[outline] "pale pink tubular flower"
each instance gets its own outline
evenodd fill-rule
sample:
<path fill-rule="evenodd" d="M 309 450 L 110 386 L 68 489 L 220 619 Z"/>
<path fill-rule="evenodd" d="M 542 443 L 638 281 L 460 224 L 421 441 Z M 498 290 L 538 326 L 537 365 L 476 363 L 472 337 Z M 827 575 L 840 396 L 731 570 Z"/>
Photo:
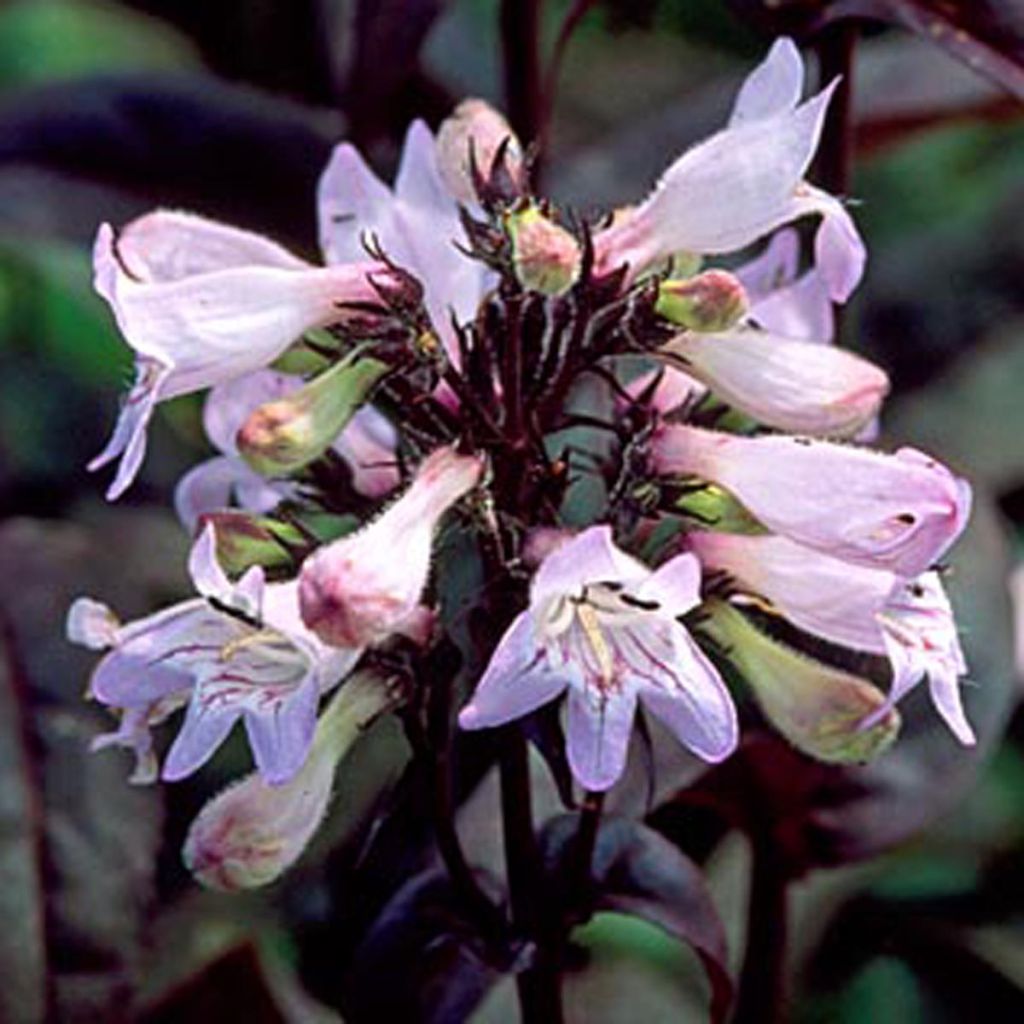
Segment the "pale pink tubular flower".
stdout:
<path fill-rule="evenodd" d="M 243 510 L 258 514 L 270 511 L 283 499 L 296 494 L 295 484 L 281 480 L 268 480 L 250 467 L 239 454 L 236 439 L 239 430 L 254 410 L 263 404 L 283 398 L 303 385 L 302 378 L 265 369 L 213 387 L 206 397 L 203 414 L 204 428 L 208 438 L 220 453 L 190 469 L 179 481 L 174 496 L 175 509 L 183 525 L 192 532 L 202 516 L 236 504 Z M 396 431 L 383 415 L 371 406 L 362 406 L 333 444 L 333 449 L 346 460 L 352 472 L 353 487 L 360 493 L 372 498 L 382 497 L 397 486 L 399 477 L 395 461 Z"/>
<path fill-rule="evenodd" d="M 362 647 L 377 644 L 398 631 L 418 640 L 430 626 L 433 615 L 419 603 L 429 575 L 434 534 L 444 513 L 474 488 L 481 478 L 485 462 L 479 455 L 461 455 L 452 446 L 435 450 L 419 467 L 409 488 L 377 519 L 364 528 L 317 550 L 301 567 L 299 593 L 303 621 L 324 643 L 344 647 Z"/>
<path fill-rule="evenodd" d="M 831 346 L 786 338 L 755 329 L 741 328 L 710 334 L 688 332 L 678 335 L 660 349 L 661 353 L 682 361 L 685 370 L 705 383 L 720 398 L 764 424 L 787 431 L 837 437 L 854 436 L 875 417 L 890 386 L 885 372 L 850 352 Z"/>
<path fill-rule="evenodd" d="M 952 612 L 937 573 L 930 571 L 908 581 L 891 572 L 842 561 L 780 536 L 745 536 L 721 533 L 695 532 L 688 535 L 688 546 L 700 559 L 705 569 L 726 571 L 742 590 L 768 600 L 786 619 L 811 634 L 849 648 L 887 657 L 892 665 L 893 678 L 887 703 L 867 724 L 874 724 L 917 683 L 927 675 L 933 703 L 960 743 L 974 744 L 974 736 L 963 712 L 958 679 L 967 671 Z"/>
<path fill-rule="evenodd" d="M 148 756 L 146 729 L 171 707 L 188 702 L 185 719 L 163 766 L 162 778 L 172 781 L 189 775 L 213 755 L 240 717 L 244 722 L 257 767 L 267 784 L 276 785 L 293 776 L 305 760 L 313 734 L 320 695 L 344 677 L 359 658 L 361 651 L 327 649 L 301 625 L 296 582 L 265 585 L 261 568 L 252 568 L 234 585 L 228 580 L 216 560 L 214 527 L 208 525 L 194 545 L 188 565 L 199 596 L 123 626 L 107 608 L 87 598 L 79 598 L 68 611 L 68 639 L 94 649 L 110 648 L 93 673 L 88 693 L 100 702 L 123 712 L 122 729 L 109 741 L 132 747 L 139 755 Z"/>
<path fill-rule="evenodd" d="M 342 320 L 344 303 L 377 298 L 370 276 L 388 273 L 382 265 L 366 259 L 343 267 L 317 268 L 300 260 L 275 243 L 255 234 L 184 213 L 158 211 L 133 221 L 118 234 L 106 223 L 99 229 L 94 248 L 94 286 L 113 311 L 122 334 L 136 353 L 136 378 L 107 447 L 89 465 L 96 470 L 121 455 L 120 465 L 107 497 L 114 500 L 131 484 L 144 457 L 147 426 L 156 403 L 227 381 L 269 364 L 306 330 Z"/>
<path fill-rule="evenodd" d="M 845 302 L 861 277 L 866 250 L 840 201 L 808 185 L 803 179 L 817 147 L 826 110 L 835 82 L 806 102 L 799 103 L 804 70 L 798 50 L 788 38 L 775 42 L 766 60 L 748 76 L 738 96 L 727 128 L 684 153 L 666 172 L 650 196 L 630 213 L 594 238 L 599 269 L 612 270 L 625 262 L 636 272 L 679 251 L 711 255 L 739 250 L 781 225 L 811 213 L 823 217 L 815 241 L 816 262 L 832 299 Z"/>
<path fill-rule="evenodd" d="M 696 475 L 725 487 L 768 529 L 845 561 L 891 571 L 907 579 L 926 571 L 952 544 L 966 525 L 971 503 L 970 486 L 932 458 L 906 447 L 891 455 L 861 448 L 800 437 L 775 436 L 743 437 L 679 425 L 663 427 L 653 441 L 652 453 L 656 472 L 666 475 Z"/>
<path fill-rule="evenodd" d="M 670 728 L 682 744 L 707 761 L 718 762 L 730 754 L 738 741 L 735 708 L 722 679 L 677 618 L 699 604 L 700 567 L 693 555 L 680 555 L 653 571 L 615 547 L 608 525 L 589 528 L 547 556 L 533 579 L 529 605 L 503 635 L 471 700 L 458 717 L 465 730 L 497 726 L 530 713 L 568 690 L 568 756 L 575 779 L 588 790 L 602 791 L 612 787 L 624 768 L 638 699 Z"/>
<path fill-rule="evenodd" d="M 394 188 L 389 188 L 370 169 L 356 148 L 347 142 L 336 147 L 318 185 L 317 197 L 321 246 L 328 264 L 349 264 L 366 258 L 366 244 L 377 242 L 391 261 L 414 275 L 425 287 L 425 307 L 452 360 L 457 361 L 458 355 L 451 320 L 453 314 L 461 323 L 471 319 L 494 276 L 478 261 L 469 258 L 458 247 L 467 245 L 456 200 L 441 177 L 434 137 L 422 121 L 414 121 L 407 132 Z"/>

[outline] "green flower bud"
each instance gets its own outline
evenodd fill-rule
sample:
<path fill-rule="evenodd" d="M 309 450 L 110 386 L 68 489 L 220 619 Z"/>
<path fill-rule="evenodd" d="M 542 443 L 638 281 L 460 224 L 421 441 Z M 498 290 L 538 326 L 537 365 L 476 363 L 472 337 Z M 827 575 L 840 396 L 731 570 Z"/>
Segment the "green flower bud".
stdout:
<path fill-rule="evenodd" d="M 765 716 L 780 733 L 800 751 L 822 762 L 840 764 L 864 763 L 875 759 L 893 743 L 900 728 L 900 715 L 892 708 L 877 724 L 865 729 L 860 724 L 885 704 L 885 695 L 869 681 L 819 662 L 788 647 L 764 634 L 730 604 L 714 599 L 704 606 L 709 616 L 701 627 L 722 649 L 744 677 Z"/>
<path fill-rule="evenodd" d="M 579 245 L 571 233 L 545 216 L 536 206 L 532 205 L 508 214 L 505 219 L 505 227 L 512 245 L 514 267 L 517 278 L 524 288 L 550 295 L 561 295 L 575 283 L 579 275 L 581 256 Z"/>
<path fill-rule="evenodd" d="M 357 357 L 336 364 L 297 391 L 283 398 L 266 403 L 255 410 L 239 430 L 237 441 L 240 454 L 257 472 L 270 476 L 280 476 L 295 472 L 319 457 L 334 441 L 386 371 L 386 364 L 371 358 Z"/>
<path fill-rule="evenodd" d="M 733 326 L 745 316 L 748 308 L 747 296 L 740 281 L 732 274 L 723 270 L 709 270 L 690 278 L 665 280 L 660 286 L 655 308 L 657 313 L 678 326 L 702 333 L 724 331 Z"/>
<path fill-rule="evenodd" d="M 301 526 L 267 516 L 256 516 L 242 511 L 226 510 L 201 516 L 200 531 L 206 523 L 212 523 L 215 528 L 218 561 L 230 577 L 237 577 L 256 564 L 267 570 L 295 568 L 297 563 L 290 552 L 304 553 L 310 546 L 311 536 L 320 541 L 333 540 L 355 529 L 360 524 L 357 518 L 350 516 L 318 515 L 308 522 L 304 520 Z"/>
<path fill-rule="evenodd" d="M 282 785 L 268 786 L 256 772 L 233 784 L 209 801 L 192 823 L 183 851 L 183 861 L 199 882 L 208 887 L 230 891 L 261 887 L 274 881 L 299 858 L 323 821 L 329 805 L 336 767 L 356 741 L 377 718 L 399 702 L 393 686 L 372 671 L 358 672 L 344 683 L 318 721 L 314 740 L 306 763 L 292 779 Z"/>

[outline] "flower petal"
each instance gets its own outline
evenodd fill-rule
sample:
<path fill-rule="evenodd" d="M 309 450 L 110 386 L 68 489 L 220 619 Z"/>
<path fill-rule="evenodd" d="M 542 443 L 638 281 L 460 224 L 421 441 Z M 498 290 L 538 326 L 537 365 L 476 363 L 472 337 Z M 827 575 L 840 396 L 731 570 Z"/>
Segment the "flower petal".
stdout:
<path fill-rule="evenodd" d="M 682 744 L 702 758 L 713 763 L 723 760 L 733 752 L 738 741 L 738 727 L 735 707 L 731 695 L 715 668 L 682 627 L 677 625 L 673 631 L 675 666 L 675 677 L 680 680 L 680 685 L 660 687 L 645 684 L 639 691 L 641 702 L 671 730 Z"/>
<path fill-rule="evenodd" d="M 571 687 L 569 693 L 567 735 L 567 753 L 572 774 L 585 789 L 600 792 L 607 790 L 620 778 L 625 767 L 636 708 L 636 693 L 628 689 L 603 696 L 592 688 Z"/>
<path fill-rule="evenodd" d="M 698 378 L 725 401 L 763 423 L 784 430 L 825 436 L 852 436 L 873 419 L 890 387 L 886 374 L 866 360 L 840 348 L 780 337 L 762 331 L 742 329 L 714 334 L 687 333 L 674 338 L 661 351 L 682 359 L 688 371 Z"/>
<path fill-rule="evenodd" d="M 611 526 L 599 525 L 587 529 L 555 549 L 543 562 L 534 578 L 531 590 L 531 605 L 536 605 L 553 597 L 576 593 L 583 586 L 589 583 L 606 582 L 639 583 L 647 578 L 649 571 L 646 566 L 622 552 L 613 543 Z"/>
<path fill-rule="evenodd" d="M 318 184 L 317 203 L 321 249 L 328 265 L 356 262 L 367 257 L 364 241 L 375 235 L 387 246 L 394 244 L 394 198 L 390 190 L 367 165 L 356 148 L 348 143 L 342 143 L 335 148 Z M 399 263 L 405 254 L 399 252 L 390 255 Z"/>
<path fill-rule="evenodd" d="M 966 746 L 976 745 L 977 739 L 964 711 L 960 684 L 955 672 L 933 671 L 929 677 L 929 690 L 932 702 L 936 709 L 960 743 Z"/>
<path fill-rule="evenodd" d="M 815 237 L 815 265 L 827 286 L 832 299 L 839 303 L 846 302 L 863 275 L 866 259 L 866 249 L 854 223 L 842 202 L 829 194 L 806 183 L 802 183 L 791 202 L 791 209 L 785 220 L 816 214 L 821 216 L 822 220 Z"/>
<path fill-rule="evenodd" d="M 780 288 L 793 282 L 798 270 L 800 250 L 799 236 L 793 228 L 785 228 L 774 233 L 763 251 L 755 258 L 736 268 L 733 272 L 744 288 L 751 303 L 756 303 Z"/>
<path fill-rule="evenodd" d="M 792 111 L 728 128 L 686 152 L 670 167 L 649 198 L 627 218 L 596 236 L 599 268 L 609 270 L 627 262 L 635 271 L 680 250 L 702 253 L 725 253 L 742 248 L 794 217 L 793 198 L 818 144 L 827 106 L 834 88 L 834 83 Z"/>
<path fill-rule="evenodd" d="M 465 729 L 476 729 L 500 725 L 529 713 L 554 699 L 567 687 L 567 675 L 550 671 L 536 638 L 531 613 L 525 610 L 513 622 L 499 642 L 469 704 L 459 713 L 459 725 Z"/>
<path fill-rule="evenodd" d="M 216 546 L 216 533 L 212 524 L 207 524 L 192 546 L 188 561 L 188 569 L 190 577 L 197 592 L 204 597 L 213 597 L 225 601 L 231 596 L 232 584 L 218 561 Z"/>
<path fill-rule="evenodd" d="M 174 494 L 174 507 L 179 520 L 189 533 L 193 533 L 201 516 L 230 506 L 234 486 L 243 472 L 253 472 L 240 460 L 226 456 L 219 456 L 207 460 L 190 469 L 177 483 Z"/>
<path fill-rule="evenodd" d="M 102 650 L 116 645 L 119 621 L 109 607 L 102 603 L 87 597 L 78 597 L 69 609 L 66 621 L 66 636 L 69 642 L 81 645 L 93 650 Z"/>
<path fill-rule="evenodd" d="M 307 269 L 306 264 L 282 247 L 264 236 L 192 214 L 176 211 L 158 210 L 130 222 L 119 234 L 117 240 L 118 254 L 128 272 L 137 279 L 149 282 L 173 281 L 222 269 L 261 265 L 289 270 Z"/>
<path fill-rule="evenodd" d="M 95 471 L 121 455 L 115 478 L 105 493 L 108 501 L 116 500 L 130 485 L 137 475 L 145 454 L 147 438 L 146 431 L 156 405 L 164 396 L 163 392 L 171 375 L 171 369 L 154 360 L 140 359 L 137 364 L 135 385 L 124 400 L 112 435 L 102 452 L 88 463 L 88 471 Z"/>
<path fill-rule="evenodd" d="M 825 343 L 833 341 L 835 329 L 834 311 L 828 287 L 817 268 L 802 275 L 797 281 L 775 290 L 752 304 L 749 311 L 750 318 L 762 328 L 776 335 L 809 342 Z"/>
<path fill-rule="evenodd" d="M 315 676 L 311 673 L 294 691 L 285 695 L 280 699 L 263 704 L 258 711 L 245 711 L 244 720 L 250 745 L 257 768 L 267 785 L 279 785 L 289 780 L 303 765 L 308 755 L 315 731 L 320 691 Z"/>
<path fill-rule="evenodd" d="M 673 557 L 648 576 L 633 592 L 637 598 L 659 602 L 661 614 L 673 617 L 684 615 L 700 602 L 701 567 L 696 557 L 687 552 Z"/>
<path fill-rule="evenodd" d="M 729 123 L 733 126 L 751 121 L 763 120 L 792 110 L 799 101 L 803 86 L 804 72 L 803 63 L 799 51 L 791 39 L 782 36 L 774 42 L 765 60 L 747 76 L 736 99 Z"/>
<path fill-rule="evenodd" d="M 853 649 L 878 654 L 887 653 L 878 617 L 897 583 L 897 577 L 889 571 L 869 568 L 835 558 L 781 536 L 748 536 L 698 531 L 688 535 L 688 542 L 706 568 L 727 571 L 744 588 L 771 602 L 793 624 L 816 636 Z"/>
<path fill-rule="evenodd" d="M 239 716 L 239 709 L 233 706 L 223 707 L 210 704 L 201 688 L 197 686 L 187 709 L 183 723 L 166 757 L 161 775 L 163 781 L 177 781 L 190 775 L 208 761 L 227 737 Z"/>

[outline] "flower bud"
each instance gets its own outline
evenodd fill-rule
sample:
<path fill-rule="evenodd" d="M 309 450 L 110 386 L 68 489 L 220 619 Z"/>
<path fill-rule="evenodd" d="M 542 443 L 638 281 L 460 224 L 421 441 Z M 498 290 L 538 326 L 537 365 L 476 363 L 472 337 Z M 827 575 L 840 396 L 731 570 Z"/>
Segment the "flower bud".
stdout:
<path fill-rule="evenodd" d="M 266 516 L 256 516 L 242 511 L 226 510 L 203 515 L 199 522 L 199 533 L 206 524 L 214 525 L 217 545 L 217 560 L 229 576 L 237 577 L 253 566 L 260 566 L 267 570 L 284 569 L 292 565 L 295 553 L 304 551 L 309 544 L 309 533 L 314 532 L 321 540 L 332 540 L 351 531 L 359 522 L 353 517 L 323 516 L 314 529 L 306 522 L 303 530 L 293 523 Z"/>
<path fill-rule="evenodd" d="M 371 358 L 357 358 L 338 363 L 303 387 L 281 398 L 261 405 L 245 421 L 237 435 L 238 450 L 249 465 L 258 472 L 268 476 L 281 476 L 297 471 L 318 457 L 331 445 L 387 369 L 385 364 Z"/>
<path fill-rule="evenodd" d="M 893 743 L 899 731 L 900 717 L 894 708 L 885 713 L 886 696 L 866 680 L 836 668 L 822 664 L 768 637 L 732 606 L 715 599 L 704 606 L 708 616 L 703 629 L 726 651 L 729 659 L 743 675 L 766 718 L 792 745 L 805 754 L 823 762 L 839 764 L 865 763 L 879 756 Z M 863 724 L 868 717 L 882 710 L 881 719 L 866 729 Z"/>
<path fill-rule="evenodd" d="M 565 229 L 548 218 L 534 205 L 506 216 L 505 225 L 512 244 L 514 266 L 517 278 L 524 288 L 550 295 L 560 295 L 569 289 L 578 278 L 581 260 L 580 248 L 575 238 Z"/>
<path fill-rule="evenodd" d="M 816 435 L 852 437 L 876 416 L 890 385 L 886 374 L 871 363 L 851 353 L 829 345 L 789 339 L 755 330 L 742 329 L 710 335 L 688 333 L 677 336 L 662 348 L 661 354 L 682 362 L 686 370 L 726 402 L 764 424 L 784 430 Z"/>
<path fill-rule="evenodd" d="M 667 280 L 660 285 L 655 308 L 657 313 L 681 327 L 700 332 L 713 332 L 726 330 L 739 322 L 746 314 L 748 307 L 747 295 L 740 281 L 732 274 L 723 270 L 708 270 L 693 277 Z"/>
<path fill-rule="evenodd" d="M 523 176 L 523 155 L 521 145 L 505 118 L 485 101 L 478 99 L 466 99 L 460 103 L 438 129 L 436 144 L 438 166 L 442 179 L 453 196 L 460 202 L 467 205 L 476 204 L 477 194 L 472 171 L 473 163 L 485 181 L 491 176 L 495 159 L 502 144 L 506 143 L 504 154 L 505 167 L 516 185 L 522 185 Z"/>
<path fill-rule="evenodd" d="M 302 618 L 326 645 L 358 648 L 381 642 L 395 632 L 418 635 L 428 622 L 419 602 L 429 574 L 433 532 L 444 513 L 478 484 L 484 464 L 481 456 L 458 454 L 453 446 L 436 450 L 423 462 L 409 488 L 377 520 L 356 533 L 320 549 L 304 563 L 300 576 L 299 594 Z"/>
<path fill-rule="evenodd" d="M 318 721 L 309 757 L 296 775 L 283 785 L 269 786 L 256 772 L 229 786 L 205 805 L 191 826 L 183 850 L 183 861 L 199 882 L 211 889 L 233 890 L 256 888 L 273 882 L 299 858 L 318 829 L 328 810 L 336 767 L 360 735 L 385 711 L 396 704 L 396 696 L 386 682 L 372 672 L 361 672 L 344 684 Z"/>

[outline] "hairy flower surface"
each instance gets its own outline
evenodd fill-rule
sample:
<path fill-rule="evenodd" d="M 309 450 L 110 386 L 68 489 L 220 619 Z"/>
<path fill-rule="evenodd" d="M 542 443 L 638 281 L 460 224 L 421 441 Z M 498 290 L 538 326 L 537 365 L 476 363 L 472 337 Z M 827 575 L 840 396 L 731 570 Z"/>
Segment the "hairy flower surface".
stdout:
<path fill-rule="evenodd" d="M 654 572 L 614 546 L 608 526 L 595 526 L 559 547 L 543 561 L 532 583 L 529 608 L 517 617 L 500 641 L 472 699 L 458 717 L 462 728 L 472 729 L 500 725 L 536 709 L 568 689 L 568 757 L 575 777 L 587 790 L 604 791 L 614 784 L 623 771 L 638 699 L 669 727 L 682 744 L 707 761 L 719 761 L 731 753 L 737 741 L 736 711 L 723 681 L 678 619 L 699 603 L 700 564 L 690 555 L 677 556 Z"/>

